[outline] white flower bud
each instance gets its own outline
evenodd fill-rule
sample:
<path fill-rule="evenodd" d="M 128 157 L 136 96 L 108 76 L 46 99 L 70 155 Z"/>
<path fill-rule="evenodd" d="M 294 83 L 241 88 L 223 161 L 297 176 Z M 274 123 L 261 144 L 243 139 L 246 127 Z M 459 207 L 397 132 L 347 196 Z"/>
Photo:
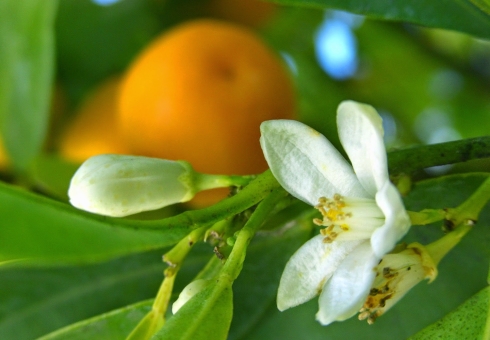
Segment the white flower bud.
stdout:
<path fill-rule="evenodd" d="M 192 282 L 185 287 L 179 295 L 178 299 L 173 303 L 172 308 L 172 314 L 176 314 L 179 309 L 186 303 L 195 295 L 207 287 L 212 281 L 204 279 L 200 279 Z"/>
<path fill-rule="evenodd" d="M 107 216 L 120 217 L 129 215 L 144 211 L 153 210 L 173 204 L 190 200 L 195 195 L 194 184 L 194 172 L 191 166 L 186 162 L 134 156 L 112 155 L 101 155 L 88 158 L 77 171 L 71 181 L 68 193 L 71 204 L 80 209 Z"/>

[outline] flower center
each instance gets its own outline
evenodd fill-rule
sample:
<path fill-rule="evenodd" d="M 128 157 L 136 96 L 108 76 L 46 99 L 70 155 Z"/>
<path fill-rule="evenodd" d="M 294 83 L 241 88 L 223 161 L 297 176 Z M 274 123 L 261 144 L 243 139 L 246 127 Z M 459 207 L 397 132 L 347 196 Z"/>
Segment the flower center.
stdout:
<path fill-rule="evenodd" d="M 370 199 L 356 198 L 346 198 L 336 193 L 331 199 L 324 197 L 319 197 L 319 203 L 314 207 L 321 213 L 323 218 L 316 218 L 312 221 L 317 225 L 326 227 L 319 232 L 325 236 L 324 243 L 330 243 L 339 238 L 346 240 L 369 238 L 374 230 L 384 224 L 384 216 L 374 200 Z"/>

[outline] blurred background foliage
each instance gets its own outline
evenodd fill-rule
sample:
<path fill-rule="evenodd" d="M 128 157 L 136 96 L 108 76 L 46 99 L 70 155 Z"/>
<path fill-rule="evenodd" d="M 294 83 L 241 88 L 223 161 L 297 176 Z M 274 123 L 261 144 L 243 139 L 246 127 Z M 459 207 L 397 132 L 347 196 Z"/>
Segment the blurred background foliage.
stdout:
<path fill-rule="evenodd" d="M 1 178 L 5 181 L 21 184 L 60 200 L 66 200 L 66 188 L 76 166 L 59 156 L 59 140 L 80 108 L 96 87 L 109 78 L 120 76 L 141 50 L 157 36 L 177 24 L 187 20 L 206 17 L 232 21 L 255 30 L 282 58 L 295 83 L 298 101 L 298 118 L 325 134 L 333 143 L 338 145 L 334 112 L 340 100 L 351 99 L 368 103 L 377 108 L 384 119 L 387 148 L 399 148 L 415 144 L 427 144 L 487 135 L 490 128 L 490 42 L 459 32 L 416 26 L 411 24 L 373 20 L 360 15 L 334 10 L 290 7 L 256 1 L 208 0 L 58 0 L 42 7 L 35 1 L 25 2 L 33 5 L 13 14 L 8 1 L 0 3 L 0 46 L 8 46 L 0 56 L 0 126 L 5 150 L 0 153 Z M 8 339 L 30 339 L 76 321 L 155 296 L 164 266 L 159 263 L 159 251 L 106 263 L 50 268 L 5 268 L 0 273 L 0 334 L 8 334 Z M 297 324 L 304 322 L 314 338 L 320 338 L 326 334 L 341 334 L 344 324 L 337 324 L 327 330 L 314 323 L 311 303 L 293 312 L 278 315 L 271 306 L 272 293 L 264 306 L 259 306 L 255 321 L 265 315 L 274 315 L 253 331 L 232 327 L 232 338 L 272 339 L 278 324 L 286 331 L 298 326 L 296 339 L 304 335 Z M 42 57 L 34 59 L 29 71 L 40 73 L 33 84 L 22 82 L 23 73 L 14 73 L 34 98 L 35 108 L 22 106 L 24 98 L 16 97 L 19 108 L 8 105 L 6 98 L 9 85 L 17 82 L 5 76 L 15 60 L 29 64 L 29 55 L 33 55 L 41 50 Z M 300 230 L 286 243 L 268 245 L 269 249 L 285 249 L 281 258 L 274 263 L 274 268 L 281 268 L 289 256 L 308 235 Z M 195 251 L 178 279 L 176 292 L 185 285 L 203 262 L 202 253 Z M 31 32 L 33 41 L 44 42 L 34 51 L 18 48 L 24 33 L 13 34 L 11 22 L 23 19 L 25 32 Z M 452 167 L 437 168 L 434 173 L 480 171 L 488 171 L 490 163 L 480 160 Z M 237 284 L 239 295 L 246 303 L 248 282 L 255 269 L 247 268 Z M 476 284 L 442 310 L 449 311 L 477 291 L 481 286 Z M 378 339 L 376 331 L 389 327 L 390 322 L 397 322 L 399 314 L 395 312 L 371 333 Z M 48 22 L 48 29 L 32 32 L 32 28 L 39 20 Z M 402 339 L 419 329 L 422 323 L 407 328 Z M 275 240 L 265 238 L 255 242 L 258 248 Z M 109 135 L 114 128 L 104 124 L 104 129 Z M 365 328 L 358 328 L 352 333 L 363 334 Z M 400 308 L 409 311 L 413 303 Z M 282 270 L 272 274 L 277 280 Z M 244 315 L 238 311 L 236 322 Z M 452 273 L 451 281 L 460 274 Z M 432 319 L 445 314 L 438 312 Z M 458 183 L 462 191 L 465 184 Z"/>
<path fill-rule="evenodd" d="M 407 24 L 378 21 L 340 11 L 287 7 L 254 1 L 247 5 L 230 5 L 231 1 L 203 0 L 128 0 L 100 2 L 87 0 L 66 1 L 60 0 L 54 24 L 55 58 L 53 83 L 49 88 L 36 87 L 36 92 L 42 93 L 53 92 L 50 129 L 47 133 L 40 118 L 30 129 L 40 136 L 35 146 L 19 131 L 13 137 L 11 124 L 4 121 L 3 126 L 6 147 L 18 168 L 25 170 L 28 158 L 35 159 L 34 151 L 20 159 L 18 149 L 40 149 L 42 144 L 49 153 L 56 153 L 59 139 L 68 123 L 97 86 L 110 77 L 120 76 L 141 50 L 159 34 L 179 23 L 190 19 L 208 17 L 237 22 L 248 26 L 255 30 L 281 55 L 288 66 L 295 82 L 299 101 L 298 119 L 310 124 L 336 143 L 335 110 L 340 100 L 351 99 L 369 103 L 376 107 L 384 117 L 387 146 L 395 148 L 412 144 L 440 142 L 488 134 L 490 101 L 488 91 L 490 80 L 490 48 L 488 42 L 462 33 L 421 27 Z M 108 126 L 107 133 L 112 133 Z"/>

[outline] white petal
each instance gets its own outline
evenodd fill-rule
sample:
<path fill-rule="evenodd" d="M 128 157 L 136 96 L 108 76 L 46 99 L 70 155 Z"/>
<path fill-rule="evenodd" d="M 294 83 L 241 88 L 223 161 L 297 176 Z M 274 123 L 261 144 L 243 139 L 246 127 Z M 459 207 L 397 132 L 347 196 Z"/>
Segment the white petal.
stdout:
<path fill-rule="evenodd" d="M 190 199 L 193 195 L 189 181 L 191 169 L 179 162 L 153 158 L 116 155 L 100 155 L 88 159 L 77 171 L 71 181 L 68 194 L 72 205 L 80 209 L 103 215 L 117 217 L 125 216 L 143 211 L 152 210 Z"/>
<path fill-rule="evenodd" d="M 328 140 L 317 131 L 299 122 L 290 120 L 275 120 L 262 123 L 260 141 L 266 159 L 272 172 L 281 185 L 294 196 L 312 205 L 316 205 L 321 196 L 332 197 L 336 192 L 344 196 L 359 197 L 369 197 L 363 189 L 349 164 Z"/>
<path fill-rule="evenodd" d="M 323 325 L 327 325 L 334 321 L 342 321 L 355 315 L 359 310 L 363 304 L 369 292 L 375 276 L 375 267 L 380 259 L 373 254 L 370 243 L 366 240 L 350 253 L 339 266 L 332 277 L 326 284 L 319 298 L 319 310 L 316 316 L 318 321 Z"/>
<path fill-rule="evenodd" d="M 376 201 L 379 207 L 383 212 L 385 216 L 385 222 L 383 226 L 374 231 L 371 237 L 371 244 L 374 251 L 377 256 L 381 257 L 388 252 L 395 246 L 396 242 L 404 236 L 411 226 L 411 221 L 405 209 L 401 196 L 395 186 L 388 180 L 385 183 L 376 195 Z"/>
<path fill-rule="evenodd" d="M 351 251 L 361 243 L 361 241 L 343 241 L 328 243 L 323 243 L 324 235 L 317 235 L 304 244 L 290 259 L 286 265 L 280 281 L 278 292 L 277 303 L 278 309 L 282 311 L 303 303 L 309 300 L 319 294 L 324 284 L 330 277 L 337 268 L 339 264 Z"/>
<path fill-rule="evenodd" d="M 364 189 L 374 197 L 375 194 L 388 178 L 387 159 L 383 138 L 382 119 L 373 107 L 368 105 L 362 104 L 352 101 L 343 101 L 338 108 L 337 121 L 340 140 L 351 161 L 355 172 Z"/>

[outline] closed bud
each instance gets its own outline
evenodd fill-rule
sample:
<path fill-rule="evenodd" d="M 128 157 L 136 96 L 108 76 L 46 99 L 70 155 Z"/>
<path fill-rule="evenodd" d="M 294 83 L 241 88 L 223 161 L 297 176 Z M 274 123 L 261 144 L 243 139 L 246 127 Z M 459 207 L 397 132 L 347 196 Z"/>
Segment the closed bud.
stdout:
<path fill-rule="evenodd" d="M 152 158 L 134 156 L 114 155 L 98 155 L 90 158 L 78 169 L 71 181 L 68 193 L 71 204 L 80 209 L 107 216 L 120 217 L 129 215 L 144 211 L 153 210 L 173 204 L 190 200 L 196 192 L 194 181 L 195 173 L 189 163 L 181 161 L 174 161 Z"/>

